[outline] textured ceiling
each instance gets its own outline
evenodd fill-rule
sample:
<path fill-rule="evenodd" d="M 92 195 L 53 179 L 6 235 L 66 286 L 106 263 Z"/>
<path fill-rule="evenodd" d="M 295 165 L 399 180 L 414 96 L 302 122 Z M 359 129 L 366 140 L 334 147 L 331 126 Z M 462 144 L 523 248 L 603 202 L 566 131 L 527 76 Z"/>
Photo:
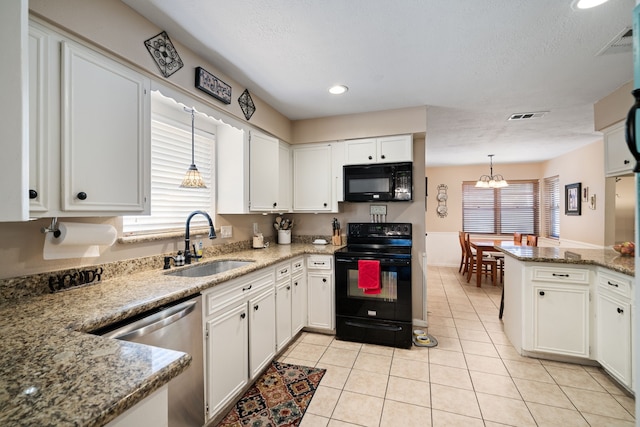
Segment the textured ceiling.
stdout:
<path fill-rule="evenodd" d="M 488 154 L 496 154 L 495 163 L 514 163 L 546 160 L 601 139 L 601 134 L 593 131 L 593 104 L 632 79 L 632 52 L 596 55 L 608 42 L 630 25 L 635 0 L 614 0 L 591 10 L 573 11 L 570 0 L 460 0 L 438 1 L 412 0 L 273 0 L 269 1 L 173 0 L 122 0 L 169 33 L 170 37 L 188 46 L 292 120 L 427 105 L 427 165 L 486 164 Z M 506 122 L 513 112 L 550 111 L 543 118 L 519 122 Z M 328 87 L 340 83 L 350 87 L 346 95 L 338 97 L 327 94 Z"/>

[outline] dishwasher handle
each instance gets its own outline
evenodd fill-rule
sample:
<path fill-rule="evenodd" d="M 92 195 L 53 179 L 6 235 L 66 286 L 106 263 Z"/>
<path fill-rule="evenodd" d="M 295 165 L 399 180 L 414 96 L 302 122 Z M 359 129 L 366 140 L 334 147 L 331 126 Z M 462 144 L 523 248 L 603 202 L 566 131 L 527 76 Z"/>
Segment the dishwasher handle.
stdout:
<path fill-rule="evenodd" d="M 196 307 L 197 301 L 191 300 L 166 308 L 159 312 L 139 320 L 109 333 L 103 335 L 103 337 L 129 341 L 135 338 L 143 336 L 167 326 L 190 314 Z"/>

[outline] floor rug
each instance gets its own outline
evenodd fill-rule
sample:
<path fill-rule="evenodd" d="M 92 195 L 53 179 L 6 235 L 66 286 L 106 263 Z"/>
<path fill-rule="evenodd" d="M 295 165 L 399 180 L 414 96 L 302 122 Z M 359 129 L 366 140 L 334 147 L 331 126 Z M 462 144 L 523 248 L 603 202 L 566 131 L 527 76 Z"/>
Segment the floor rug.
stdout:
<path fill-rule="evenodd" d="M 298 426 L 326 370 L 296 365 L 287 364 L 274 361 L 265 372 L 238 401 L 235 405 L 218 425 L 218 427 L 289 427 Z"/>

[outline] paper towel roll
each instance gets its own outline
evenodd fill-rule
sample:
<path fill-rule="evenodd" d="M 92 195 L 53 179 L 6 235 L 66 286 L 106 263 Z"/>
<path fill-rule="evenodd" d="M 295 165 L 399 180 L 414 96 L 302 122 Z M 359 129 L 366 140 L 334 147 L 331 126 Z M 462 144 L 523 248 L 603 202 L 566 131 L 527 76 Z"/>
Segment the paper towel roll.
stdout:
<path fill-rule="evenodd" d="M 46 233 L 43 251 L 43 256 L 44 260 L 96 257 L 100 255 L 99 245 L 109 246 L 113 244 L 117 237 L 117 233 L 114 227 L 110 225 L 96 224 L 72 223 L 59 223 L 58 228 L 60 232 L 60 236 L 56 238 L 52 232 Z"/>
<path fill-rule="evenodd" d="M 117 237 L 116 229 L 112 226 L 107 224 L 66 223 L 62 222 L 57 225 L 60 232 L 60 237 L 52 239 L 52 243 L 61 246 L 76 246 L 80 245 L 84 246 L 93 245 L 106 245 L 111 246 L 115 241 Z"/>

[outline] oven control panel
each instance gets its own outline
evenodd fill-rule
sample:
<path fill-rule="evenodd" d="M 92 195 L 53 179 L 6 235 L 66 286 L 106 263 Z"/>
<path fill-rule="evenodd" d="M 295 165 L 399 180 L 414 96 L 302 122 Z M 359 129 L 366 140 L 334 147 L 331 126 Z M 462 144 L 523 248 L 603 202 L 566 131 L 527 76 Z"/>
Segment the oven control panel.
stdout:
<path fill-rule="evenodd" d="M 363 237 L 402 237 L 411 239 L 412 231 L 412 223 L 348 223 L 348 237 L 354 238 Z"/>

